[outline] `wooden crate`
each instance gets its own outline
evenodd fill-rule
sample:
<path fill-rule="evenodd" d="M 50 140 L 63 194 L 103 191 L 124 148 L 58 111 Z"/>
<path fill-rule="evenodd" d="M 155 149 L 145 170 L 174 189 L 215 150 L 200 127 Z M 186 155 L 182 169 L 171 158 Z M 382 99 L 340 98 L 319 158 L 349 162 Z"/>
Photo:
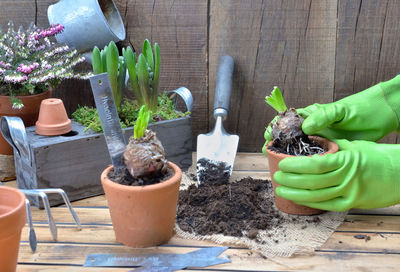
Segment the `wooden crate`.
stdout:
<path fill-rule="evenodd" d="M 30 166 L 24 165 L 19 154 L 15 154 L 16 171 L 18 187 L 22 189 L 63 188 L 71 201 L 86 198 L 104 193 L 100 181 L 100 174 L 111 162 L 103 134 L 84 132 L 84 127 L 73 121 L 72 130 L 77 134 L 70 136 L 61 136 L 49 137 L 37 135 L 34 126 L 26 129 L 31 155 Z M 190 116 L 177 119 L 158 122 L 149 126 L 157 135 L 164 146 L 168 160 L 175 163 L 185 170 L 192 164 L 192 144 L 191 121 Z M 57 205 L 63 203 L 61 197 L 57 195 L 49 195 L 50 205 Z M 133 133 L 133 128 L 129 128 L 125 130 L 126 142 Z M 42 206 L 41 202 L 35 197 L 29 198 L 35 206 Z"/>

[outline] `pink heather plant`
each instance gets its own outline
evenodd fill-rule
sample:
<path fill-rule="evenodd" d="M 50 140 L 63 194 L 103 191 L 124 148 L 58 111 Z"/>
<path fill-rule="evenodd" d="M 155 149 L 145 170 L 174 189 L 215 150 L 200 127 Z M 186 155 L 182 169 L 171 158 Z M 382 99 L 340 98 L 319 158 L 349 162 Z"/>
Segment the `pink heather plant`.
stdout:
<path fill-rule="evenodd" d="M 51 40 L 54 36 L 63 31 L 64 27 L 59 24 L 53 25 L 46 29 L 41 29 L 37 27 L 32 23 L 26 31 L 21 27 L 15 32 L 13 22 L 9 22 L 8 27 L 8 31 L 3 34 L 0 30 L 0 95 L 10 96 L 14 108 L 23 108 L 22 102 L 14 96 L 38 94 L 51 88 L 55 88 L 62 80 L 70 78 L 76 78 L 85 79 L 89 75 L 76 73 L 72 70 L 77 64 L 82 63 L 85 59 L 75 50 L 71 50 L 66 44 L 59 44 Z"/>

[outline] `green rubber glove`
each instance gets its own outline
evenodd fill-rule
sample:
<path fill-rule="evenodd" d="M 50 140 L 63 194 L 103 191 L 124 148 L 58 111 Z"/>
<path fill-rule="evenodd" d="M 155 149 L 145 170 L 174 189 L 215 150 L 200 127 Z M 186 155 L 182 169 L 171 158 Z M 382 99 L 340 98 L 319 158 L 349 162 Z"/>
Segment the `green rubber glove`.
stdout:
<path fill-rule="evenodd" d="M 310 135 L 319 135 L 331 139 L 365 140 L 376 141 L 399 128 L 400 106 L 400 75 L 393 79 L 385 82 L 380 83 L 365 90 L 335 102 L 327 104 L 315 104 L 302 109 L 298 109 L 298 113 L 305 118 L 302 127 L 305 134 Z"/>
<path fill-rule="evenodd" d="M 339 211 L 345 211 L 351 208 L 371 209 L 389 206 L 400 203 L 400 145 L 392 144 L 382 144 L 366 141 L 358 141 L 336 140 L 340 151 L 334 154 L 327 154 L 323 156 L 317 155 L 310 157 L 290 157 L 283 160 L 279 163 L 279 170 L 274 175 L 274 180 L 281 185 L 276 188 L 276 195 L 294 201 L 299 204 L 324 210 Z"/>

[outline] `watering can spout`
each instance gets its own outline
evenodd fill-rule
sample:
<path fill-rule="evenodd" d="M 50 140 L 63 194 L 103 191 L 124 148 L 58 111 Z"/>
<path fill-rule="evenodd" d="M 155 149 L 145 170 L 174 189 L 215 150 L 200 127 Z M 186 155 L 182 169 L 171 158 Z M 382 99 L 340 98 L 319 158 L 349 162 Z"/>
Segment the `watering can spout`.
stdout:
<path fill-rule="evenodd" d="M 56 36 L 57 42 L 67 44 L 69 47 L 77 49 L 80 53 L 90 52 L 95 46 L 102 48 L 111 41 L 117 42 L 125 39 L 126 33 L 122 19 L 118 10 L 113 0 L 91 1 L 62 0 L 49 6 L 47 11 L 48 19 L 50 24 L 60 24 L 64 26 L 64 31 Z"/>

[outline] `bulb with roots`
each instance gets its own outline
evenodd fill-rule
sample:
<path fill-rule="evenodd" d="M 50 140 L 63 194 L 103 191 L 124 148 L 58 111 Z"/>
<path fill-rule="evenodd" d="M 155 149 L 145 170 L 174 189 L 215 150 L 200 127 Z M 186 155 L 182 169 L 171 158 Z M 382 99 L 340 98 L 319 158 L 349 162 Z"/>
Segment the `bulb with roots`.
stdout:
<path fill-rule="evenodd" d="M 304 118 L 297 113 L 295 109 L 292 108 L 280 114 L 278 120 L 272 124 L 272 133 L 273 139 L 278 140 L 284 144 L 292 144 L 298 141 L 306 136 L 302 130 L 302 125 Z"/>

